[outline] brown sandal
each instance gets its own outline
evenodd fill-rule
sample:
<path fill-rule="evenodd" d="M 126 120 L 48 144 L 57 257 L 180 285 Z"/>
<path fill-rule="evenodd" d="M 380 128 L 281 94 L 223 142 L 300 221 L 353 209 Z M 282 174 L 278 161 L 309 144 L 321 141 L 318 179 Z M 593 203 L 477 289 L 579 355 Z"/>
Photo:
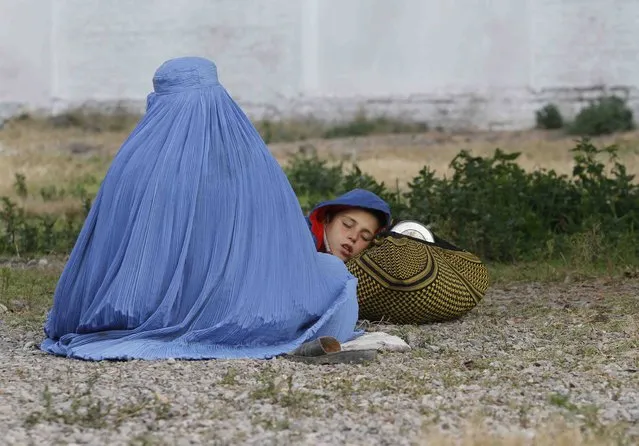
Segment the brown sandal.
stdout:
<path fill-rule="evenodd" d="M 285 358 L 298 362 L 303 362 L 313 364 L 324 364 L 361 363 L 373 360 L 377 357 L 377 350 L 362 350 L 342 351 L 339 341 L 332 337 L 325 336 L 303 344 L 289 354 L 285 355 Z"/>

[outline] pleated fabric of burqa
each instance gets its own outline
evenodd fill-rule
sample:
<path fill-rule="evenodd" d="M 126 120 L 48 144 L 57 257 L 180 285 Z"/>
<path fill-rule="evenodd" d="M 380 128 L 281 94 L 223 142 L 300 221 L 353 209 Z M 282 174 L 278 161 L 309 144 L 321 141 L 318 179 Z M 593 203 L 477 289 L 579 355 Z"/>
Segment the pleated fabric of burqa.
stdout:
<path fill-rule="evenodd" d="M 284 172 L 269 151 L 253 125 L 218 80 L 216 64 L 198 56 L 171 59 L 160 66 L 153 77 L 154 90 L 148 97 L 146 114 L 121 147 L 103 181 L 56 288 L 53 305 L 47 317 L 42 350 L 53 354 L 90 360 L 117 359 L 152 359 L 267 358 L 289 352 L 304 342 L 329 334 L 344 342 L 354 337 L 357 318 L 356 280 L 337 257 L 316 252 L 303 212 Z"/>

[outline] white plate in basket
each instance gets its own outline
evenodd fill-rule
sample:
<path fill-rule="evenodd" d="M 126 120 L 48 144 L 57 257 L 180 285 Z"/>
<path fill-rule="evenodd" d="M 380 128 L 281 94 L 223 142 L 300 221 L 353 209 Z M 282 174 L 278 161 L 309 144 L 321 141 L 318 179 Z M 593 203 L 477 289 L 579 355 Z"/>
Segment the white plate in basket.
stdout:
<path fill-rule="evenodd" d="M 391 228 L 391 232 L 393 232 L 408 236 L 427 241 L 432 243 L 435 241 L 432 232 L 424 225 L 418 222 L 414 221 L 406 220 L 408 221 L 402 221 L 397 224 Z"/>

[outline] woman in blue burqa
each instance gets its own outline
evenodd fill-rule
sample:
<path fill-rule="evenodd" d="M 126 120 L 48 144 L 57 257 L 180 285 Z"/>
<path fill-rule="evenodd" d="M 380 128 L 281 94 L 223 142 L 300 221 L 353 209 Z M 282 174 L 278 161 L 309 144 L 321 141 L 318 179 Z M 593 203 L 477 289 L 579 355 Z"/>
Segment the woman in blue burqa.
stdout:
<path fill-rule="evenodd" d="M 322 212 L 322 221 L 314 224 L 304 216 L 289 181 L 252 124 L 218 80 L 216 64 L 203 58 L 188 57 L 169 60 L 160 66 L 153 77 L 154 91 L 148 96 L 146 113 L 120 149 L 103 181 L 56 288 L 53 305 L 47 318 L 42 349 L 52 354 L 91 360 L 114 359 L 150 359 L 267 358 L 290 352 L 303 343 L 328 335 L 343 343 L 355 337 L 358 312 L 355 278 L 347 271 L 342 255 L 331 255 L 314 234 L 323 226 L 322 240 L 334 239 L 340 254 L 353 255 L 362 247 L 358 243 L 390 221 L 388 206 L 373 193 L 355 190 L 314 210 L 332 209 L 336 212 Z M 360 216 L 344 218 L 345 212 L 367 210 L 380 222 Z"/>

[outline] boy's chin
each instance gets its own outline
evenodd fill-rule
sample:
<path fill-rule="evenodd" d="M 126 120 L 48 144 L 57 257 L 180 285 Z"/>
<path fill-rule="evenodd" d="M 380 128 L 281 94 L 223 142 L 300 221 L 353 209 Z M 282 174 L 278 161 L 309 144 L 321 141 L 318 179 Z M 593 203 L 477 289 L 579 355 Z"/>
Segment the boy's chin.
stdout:
<path fill-rule="evenodd" d="M 337 257 L 344 262 L 347 262 L 350 258 L 352 256 L 345 256 L 342 254 L 333 254 Z"/>

